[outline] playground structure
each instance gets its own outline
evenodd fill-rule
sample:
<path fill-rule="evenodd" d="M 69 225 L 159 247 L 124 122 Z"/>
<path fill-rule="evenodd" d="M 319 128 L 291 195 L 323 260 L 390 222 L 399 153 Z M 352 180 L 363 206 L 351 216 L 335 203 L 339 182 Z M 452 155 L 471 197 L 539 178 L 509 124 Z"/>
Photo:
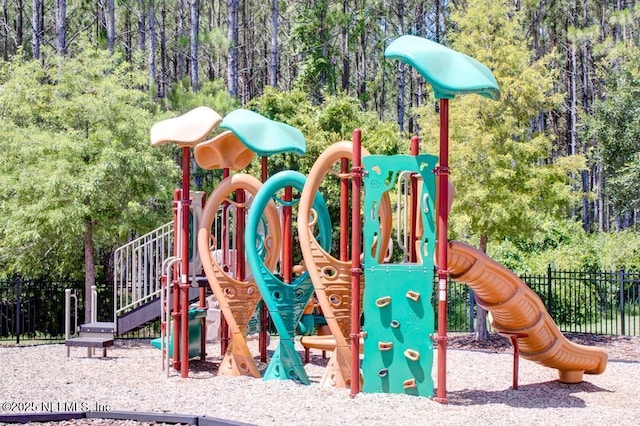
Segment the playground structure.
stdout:
<path fill-rule="evenodd" d="M 309 383 L 294 346 L 295 328 L 314 290 L 332 336 L 303 336 L 302 344 L 333 352 L 321 383 L 329 386 L 350 387 L 352 396 L 361 391 L 433 396 L 434 383 L 431 378 L 434 343 L 438 349 L 437 400 L 446 403 L 446 359 L 447 285 L 449 274 L 474 289 L 480 305 L 492 312 L 494 329 L 510 338 L 522 356 L 558 370 L 560 382 L 581 382 L 583 374 L 601 374 L 608 360 L 604 351 L 566 342 L 535 294 L 511 273 L 476 250 L 447 239 L 447 220 L 452 196 L 448 180 L 448 101 L 457 95 L 474 93 L 496 100 L 500 92 L 491 71 L 472 58 L 424 39 L 406 35 L 389 44 L 384 56 L 411 64 L 432 86 L 440 107 L 440 156 L 420 155 L 417 138 L 412 141 L 411 155 L 372 156 L 361 147 L 360 132 L 355 130 L 352 141 L 337 142 L 320 155 L 306 178 L 293 172 L 282 172 L 267 180 L 266 157 L 286 151 L 304 155 L 304 139 L 298 130 L 246 110 L 236 110 L 223 119 L 205 107 L 153 127 L 151 140 L 156 144 L 174 141 L 183 151 L 183 187 L 177 205 L 180 253 L 165 263 L 166 270 L 177 264 L 173 288 L 174 330 L 181 351 L 174 351 L 174 367 L 180 366 L 183 378 L 188 374 L 188 330 L 186 316 L 191 285 L 189 281 L 189 204 L 189 150 L 193 147 L 196 160 L 202 168 L 225 170 L 225 178 L 209 196 L 200 219 L 197 244 L 202 266 L 230 329 L 231 343 L 225 348 L 219 374 L 261 376 L 245 341 L 247 322 L 262 298 L 279 333 L 281 341 L 265 373 L 265 379 L 290 379 Z M 319 191 L 324 178 L 333 174 L 341 181 L 340 254 L 336 257 L 329 253 L 331 237 L 325 201 Z M 291 256 L 292 207 L 298 202 L 297 230 L 304 263 L 293 267 Z M 256 153 L 262 156 L 262 181 L 241 173 L 229 175 L 229 170 L 241 170 L 249 164 Z M 389 251 L 394 214 L 397 220 L 397 243 L 403 250 L 402 263 L 390 263 Z M 433 292 L 438 303 L 437 336 L 434 332 Z M 227 130 L 207 142 L 205 137 L 217 126 Z M 393 213 L 389 193 L 396 188 L 398 205 Z M 438 287 L 432 288 L 434 265 L 437 269 Z M 292 200 L 292 187 L 299 191 L 299 201 Z M 361 211 L 361 188 L 365 188 L 364 207 Z M 204 289 L 198 288 L 202 302 Z M 348 219 L 351 199 L 351 225 Z"/>

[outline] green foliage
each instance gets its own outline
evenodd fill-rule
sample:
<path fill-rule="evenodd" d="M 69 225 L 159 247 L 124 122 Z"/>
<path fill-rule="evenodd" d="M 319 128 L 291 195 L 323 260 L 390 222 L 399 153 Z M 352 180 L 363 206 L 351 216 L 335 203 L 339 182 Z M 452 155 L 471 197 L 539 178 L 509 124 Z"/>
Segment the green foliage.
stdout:
<path fill-rule="evenodd" d="M 118 55 L 108 56 L 107 52 L 86 46 L 73 58 L 63 58 L 44 52 L 42 63 L 16 56 L 0 70 L 0 162 L 2 168 L 0 190 L 0 266 L 2 275 L 19 274 L 28 277 L 37 277 L 46 274 L 53 277 L 83 277 L 83 239 L 92 237 L 96 250 L 107 252 L 128 237 L 132 229 L 142 232 L 151 229 L 169 217 L 170 199 L 177 176 L 177 167 L 162 150 L 152 148 L 148 136 L 155 108 L 149 97 L 137 88 L 144 85 L 146 77 L 132 69 Z"/>
<path fill-rule="evenodd" d="M 271 175 L 281 170 L 296 170 L 307 175 L 318 156 L 333 143 L 343 140 L 351 140 L 352 133 L 355 128 L 361 128 L 363 146 L 373 154 L 394 154 L 399 153 L 398 135 L 395 124 L 381 122 L 375 114 L 363 111 L 356 99 L 345 95 L 327 96 L 321 105 L 315 106 L 304 92 L 297 90 L 281 92 L 273 88 L 265 88 L 264 94 L 248 103 L 249 108 L 268 117 L 297 127 L 305 136 L 307 144 L 307 154 L 301 157 L 288 154 L 269 157 L 269 174 Z M 328 202 L 331 219 L 337 232 L 339 221 L 339 184 L 337 179 L 326 179 L 322 188 L 323 194 Z M 259 164 L 257 159 L 247 171 L 252 174 L 259 175 Z M 338 239 L 334 235 L 334 244 Z M 408 141 L 405 152 L 408 152 Z"/>
<path fill-rule="evenodd" d="M 594 302 L 599 300 L 597 290 L 598 286 L 594 283 L 587 283 L 580 281 L 570 286 L 563 285 L 556 287 L 552 293 L 552 302 L 550 314 L 558 325 L 562 326 L 577 325 L 584 325 L 596 321 L 600 316 L 600 312 L 592 309 Z"/>
<path fill-rule="evenodd" d="M 599 74 L 604 80 L 604 96 L 594 102 L 594 115 L 585 117 L 586 128 L 584 136 L 589 139 L 597 141 L 596 158 L 603 164 L 607 187 L 606 196 L 611 203 L 616 217 L 631 213 L 640 207 L 640 47 L 628 44 L 619 44 L 600 64 Z"/>
<path fill-rule="evenodd" d="M 568 208 L 574 201 L 576 194 L 572 192 L 570 173 L 584 168 L 584 158 L 570 157 L 551 161 L 551 136 L 543 133 L 531 133 L 530 123 L 540 112 L 552 109 L 560 99 L 552 94 L 554 75 L 549 66 L 552 56 L 545 56 L 535 61 L 520 28 L 522 16 L 507 2 L 483 0 L 467 4 L 465 8 L 456 9 L 451 16 L 456 29 L 450 37 L 454 49 L 473 56 L 493 70 L 501 90 L 501 99 L 497 102 L 473 95 L 459 97 L 450 102 L 450 164 L 452 171 L 451 180 L 457 189 L 451 215 L 453 238 L 477 241 L 484 238 L 495 243 L 506 239 L 522 239 L 541 229 L 548 218 L 565 216 Z M 420 126 L 428 136 L 426 144 L 431 152 L 437 152 L 439 118 L 432 108 L 420 108 Z"/>
<path fill-rule="evenodd" d="M 517 274 L 545 274 L 550 265 L 553 269 L 590 272 L 617 271 L 623 269 L 629 271 L 640 271 L 640 240 L 635 232 L 625 231 L 614 233 L 599 233 L 587 234 L 578 222 L 566 219 L 545 221 L 541 229 L 522 239 L 507 238 L 492 246 L 489 251 L 490 256 Z"/>

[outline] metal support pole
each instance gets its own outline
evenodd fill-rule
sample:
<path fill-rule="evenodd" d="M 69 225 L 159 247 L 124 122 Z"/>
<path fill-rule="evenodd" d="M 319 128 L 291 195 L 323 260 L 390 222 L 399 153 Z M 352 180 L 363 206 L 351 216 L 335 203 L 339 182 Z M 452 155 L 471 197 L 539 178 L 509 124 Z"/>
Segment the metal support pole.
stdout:
<path fill-rule="evenodd" d="M 625 288 L 624 290 L 625 284 L 625 273 L 623 268 L 619 272 L 619 278 L 620 300 L 620 315 L 621 331 L 621 335 L 626 335 L 626 331 L 625 310 Z"/>
<path fill-rule="evenodd" d="M 412 173 L 410 177 L 410 190 L 411 194 L 410 203 L 410 239 L 409 258 L 409 262 L 413 263 L 417 262 L 416 244 L 417 226 L 416 228 L 417 216 L 418 195 L 417 182 L 417 177 L 415 173 Z M 411 155 L 416 157 L 419 153 L 419 145 L 420 141 L 418 136 L 413 136 L 411 139 Z"/>
<path fill-rule="evenodd" d="M 181 331 L 180 322 L 180 295 L 178 275 L 179 271 L 179 267 L 174 270 L 171 284 L 173 287 L 173 309 L 172 313 L 173 321 L 173 338 L 172 342 L 173 346 L 173 368 L 177 371 L 180 367 L 180 353 L 178 349 L 178 345 L 180 341 L 180 335 Z M 181 191 L 177 189 L 174 193 L 174 204 L 176 207 L 174 222 L 174 256 L 180 259 L 180 249 L 179 245 L 180 237 L 180 227 L 182 206 L 180 201 L 181 197 Z"/>
<path fill-rule="evenodd" d="M 344 157 L 341 161 L 341 175 L 343 176 L 340 180 L 341 193 L 340 210 L 340 260 L 347 261 L 349 257 L 348 245 L 349 243 L 349 221 L 348 217 L 349 211 L 349 178 L 346 176 L 349 171 L 349 160 Z"/>
<path fill-rule="evenodd" d="M 292 207 L 286 204 L 283 208 L 283 224 L 282 228 L 283 232 L 282 255 L 282 259 L 283 265 L 281 265 L 281 269 L 283 277 L 283 282 L 290 285 L 292 281 Z M 292 201 L 293 194 L 291 186 L 286 186 L 284 194 L 283 201 L 288 202 Z"/>
<path fill-rule="evenodd" d="M 20 343 L 21 325 L 21 279 L 16 280 L 16 314 L 15 316 L 16 320 L 15 325 L 16 343 L 18 344 Z"/>
<path fill-rule="evenodd" d="M 438 205 L 437 239 L 438 279 L 438 334 L 436 340 L 438 351 L 438 380 L 436 402 L 447 403 L 446 380 L 446 356 L 447 334 L 447 296 L 448 274 L 448 264 L 447 260 L 448 252 L 448 177 L 449 173 L 448 160 L 448 99 L 440 99 L 440 154 L 439 165 L 436 171 L 439 184 Z"/>
<path fill-rule="evenodd" d="M 259 346 L 260 358 L 261 362 L 267 362 L 267 348 L 269 320 L 269 312 L 266 305 L 263 301 L 261 304 L 260 319 L 261 317 L 261 324 L 259 336 Z M 261 159 L 261 182 L 263 183 L 267 180 L 268 176 L 268 164 L 267 157 L 263 156 Z"/>
<path fill-rule="evenodd" d="M 353 398 L 360 390 L 360 363 L 359 361 L 360 349 L 360 280 L 362 272 L 360 261 L 361 215 L 360 211 L 361 193 L 361 189 L 363 173 L 361 158 L 361 132 L 359 128 L 353 131 L 352 189 L 352 226 L 351 255 L 352 259 L 351 280 L 351 352 L 351 389 L 350 396 Z"/>
<path fill-rule="evenodd" d="M 223 209 L 223 213 L 221 237 L 222 241 L 222 261 L 223 265 L 227 265 L 228 261 L 229 245 L 227 222 L 228 216 L 228 205 L 225 201 Z M 229 343 L 228 324 L 224 316 L 221 311 L 220 316 L 220 333 L 221 355 L 225 354 Z M 228 168 L 223 168 L 223 179 L 228 178 L 230 174 Z"/>
<path fill-rule="evenodd" d="M 189 338 L 188 315 L 189 283 L 189 242 L 190 208 L 190 149 L 187 145 L 182 148 L 182 169 L 181 218 L 181 260 L 180 283 L 180 293 L 181 305 L 180 309 L 181 321 L 180 345 L 181 359 L 181 377 L 184 378 L 188 377 L 189 360 L 189 350 L 188 346 Z"/>

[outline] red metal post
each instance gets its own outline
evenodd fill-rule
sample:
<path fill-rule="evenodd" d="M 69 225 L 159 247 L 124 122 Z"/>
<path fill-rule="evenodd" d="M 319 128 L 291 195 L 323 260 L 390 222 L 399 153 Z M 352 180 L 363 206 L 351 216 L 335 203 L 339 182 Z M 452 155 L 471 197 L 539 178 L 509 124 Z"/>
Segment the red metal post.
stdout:
<path fill-rule="evenodd" d="M 269 321 L 269 314 L 268 309 L 264 301 L 261 306 L 261 330 L 259 334 L 259 346 L 260 358 L 261 362 L 267 362 L 267 341 Z M 268 177 L 268 162 L 266 156 L 261 156 L 261 180 L 264 184 Z"/>
<path fill-rule="evenodd" d="M 360 391 L 360 364 L 359 360 L 360 350 L 360 279 L 362 271 L 360 261 L 361 216 L 360 209 L 361 189 L 363 173 L 361 158 L 361 129 L 356 129 L 353 133 L 352 188 L 352 229 L 351 252 L 352 258 L 351 281 L 351 338 L 351 389 L 350 396 L 353 397 Z"/>
<path fill-rule="evenodd" d="M 200 359 L 205 362 L 206 356 L 206 332 L 207 328 L 206 323 L 206 317 L 201 319 L 201 331 L 200 354 Z M 207 309 L 206 302 L 206 291 L 205 287 L 199 287 L 199 308 L 203 309 Z M 204 208 L 206 201 L 206 195 L 203 195 L 200 208 Z M 194 237 L 196 238 L 197 233 Z"/>
<path fill-rule="evenodd" d="M 282 255 L 282 263 L 281 268 L 283 276 L 283 282 L 290 284 L 292 281 L 292 206 L 283 206 L 283 224 L 282 228 L 283 232 Z M 293 196 L 292 187 L 286 186 L 283 201 L 287 202 L 291 201 Z"/>
<path fill-rule="evenodd" d="M 448 177 L 449 173 L 448 160 L 448 99 L 440 99 L 440 152 L 439 165 L 436 170 L 438 181 L 438 207 L 437 240 L 438 282 L 438 334 L 436 340 L 438 347 L 438 381 L 436 401 L 443 403 L 447 403 L 446 382 L 446 356 L 447 334 L 447 301 L 448 267 L 447 259 L 448 253 Z"/>
<path fill-rule="evenodd" d="M 417 187 L 417 178 L 415 174 L 412 174 L 410 178 L 410 239 L 409 262 L 413 263 L 417 262 L 416 243 L 415 245 L 417 231 L 416 227 L 417 217 L 417 208 L 418 200 L 417 196 L 418 192 Z M 411 139 L 411 155 L 416 157 L 419 153 L 419 145 L 420 141 L 418 136 L 413 136 Z"/>
<path fill-rule="evenodd" d="M 190 202 L 190 149 L 187 145 L 182 148 L 182 187 L 181 214 L 182 218 L 181 235 L 181 273 L 180 280 L 181 306 L 180 310 L 181 320 L 180 348 L 181 350 L 181 377 L 184 378 L 188 377 L 189 360 L 188 341 L 188 318 L 189 280 L 189 248 Z"/>
<path fill-rule="evenodd" d="M 245 216 L 245 207 L 237 207 L 236 240 L 236 279 L 243 282 L 245 279 L 245 253 L 244 236 L 246 223 Z M 241 206 L 245 201 L 245 189 L 238 189 L 236 192 L 236 202 Z"/>
<path fill-rule="evenodd" d="M 229 261 L 228 257 L 229 243 L 229 238 L 227 226 L 228 214 L 228 205 L 225 201 L 223 205 L 223 216 L 222 220 L 221 233 L 220 237 L 222 241 L 222 264 L 227 266 Z M 220 316 L 220 325 L 221 355 L 225 354 L 229 343 L 228 326 L 227 322 L 221 311 Z M 223 180 L 229 177 L 230 173 L 229 168 L 223 168 Z"/>
<path fill-rule="evenodd" d="M 349 243 L 349 220 L 348 216 L 349 212 L 349 178 L 346 176 L 349 171 L 349 160 L 344 157 L 341 161 L 341 172 L 342 176 L 340 183 L 341 187 L 340 216 L 340 260 L 347 261 L 349 257 L 348 247 Z"/>
<path fill-rule="evenodd" d="M 180 367 L 180 353 L 177 348 L 177 344 L 180 340 L 180 293 L 179 284 L 178 269 L 174 267 L 172 281 L 173 289 L 173 310 L 172 314 L 173 320 L 173 368 L 177 371 Z M 180 253 L 180 247 L 178 247 L 179 235 L 180 230 L 178 226 L 178 219 L 180 212 L 180 208 L 181 190 L 177 188 L 174 192 L 174 256 L 179 257 Z M 167 346 L 170 344 L 167 341 Z"/>

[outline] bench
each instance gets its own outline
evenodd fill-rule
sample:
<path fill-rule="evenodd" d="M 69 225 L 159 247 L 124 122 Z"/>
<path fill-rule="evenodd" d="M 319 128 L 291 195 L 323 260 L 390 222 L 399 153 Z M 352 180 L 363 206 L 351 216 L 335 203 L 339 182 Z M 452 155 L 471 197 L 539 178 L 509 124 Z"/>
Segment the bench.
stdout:
<path fill-rule="evenodd" d="M 103 357 L 107 357 L 107 347 L 114 346 L 114 341 L 113 337 L 92 337 L 82 336 L 69 339 L 65 341 L 65 345 L 67 348 L 67 359 L 70 355 L 70 347 L 88 347 L 88 357 L 92 357 L 92 348 L 103 348 Z"/>

